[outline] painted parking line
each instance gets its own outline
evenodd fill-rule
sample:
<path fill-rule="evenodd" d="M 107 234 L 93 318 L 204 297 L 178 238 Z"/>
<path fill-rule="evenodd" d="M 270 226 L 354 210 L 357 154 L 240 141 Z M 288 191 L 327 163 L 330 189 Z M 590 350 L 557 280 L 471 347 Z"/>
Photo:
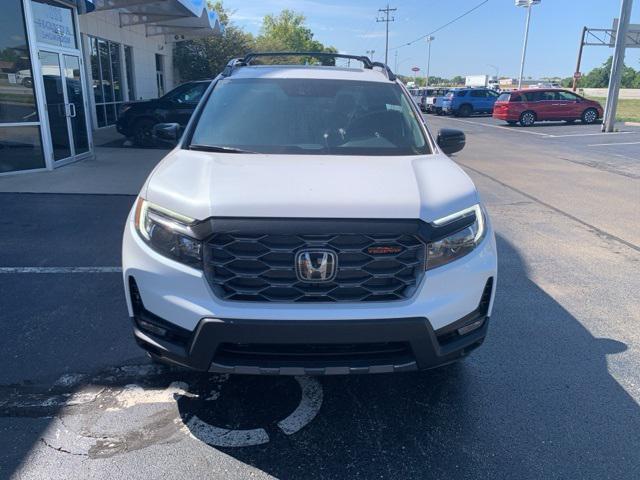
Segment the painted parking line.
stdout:
<path fill-rule="evenodd" d="M 590 133 L 570 134 L 566 134 L 558 135 L 550 134 L 549 136 L 554 138 L 573 137 L 596 136 L 604 135 L 608 136 L 628 134 L 636 134 L 640 133 L 636 131 L 619 131 L 617 132 L 604 132 Z"/>
<path fill-rule="evenodd" d="M 19 274 L 23 273 L 32 274 L 69 274 L 78 273 L 82 274 L 93 273 L 122 273 L 122 267 L 108 266 L 97 266 L 95 267 L 0 267 L 0 274 Z"/>
<path fill-rule="evenodd" d="M 606 136 L 630 134 L 639 134 L 640 131 L 629 131 L 607 132 L 581 133 L 557 134 L 538 132 L 527 129 L 510 127 L 501 125 L 495 125 L 487 123 L 461 119 L 457 118 L 447 117 L 447 120 L 449 120 L 471 124 L 486 127 L 501 129 L 516 133 L 522 133 L 536 135 L 549 138 L 558 138 L 577 137 L 608 135 Z"/>
<path fill-rule="evenodd" d="M 498 125 L 489 124 L 456 118 L 447 117 L 447 120 L 449 120 L 466 123 L 477 125 L 479 126 L 495 128 L 517 133 L 524 133 L 541 136 L 548 137 L 552 135 L 540 132 L 536 132 L 529 130 L 516 129 L 516 128 Z"/>
<path fill-rule="evenodd" d="M 609 146 L 628 145 L 636 145 L 640 144 L 640 140 L 639 142 L 629 142 L 611 143 L 607 143 L 593 144 L 587 145 L 590 147 L 596 147 Z"/>

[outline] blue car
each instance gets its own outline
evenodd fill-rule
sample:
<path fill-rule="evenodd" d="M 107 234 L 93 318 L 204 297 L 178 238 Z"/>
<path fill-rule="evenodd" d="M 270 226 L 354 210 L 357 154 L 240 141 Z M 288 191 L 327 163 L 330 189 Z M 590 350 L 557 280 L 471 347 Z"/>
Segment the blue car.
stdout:
<path fill-rule="evenodd" d="M 458 88 L 450 90 L 443 101 L 442 110 L 444 114 L 451 114 L 464 117 L 479 113 L 492 113 L 494 105 L 499 95 L 498 93 L 490 89 L 484 88 Z"/>

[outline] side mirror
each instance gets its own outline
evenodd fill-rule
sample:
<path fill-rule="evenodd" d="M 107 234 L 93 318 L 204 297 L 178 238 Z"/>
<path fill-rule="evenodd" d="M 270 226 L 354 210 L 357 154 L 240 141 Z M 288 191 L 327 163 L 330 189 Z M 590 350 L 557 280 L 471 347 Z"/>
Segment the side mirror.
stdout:
<path fill-rule="evenodd" d="M 176 144 L 180 138 L 181 134 L 181 126 L 177 123 L 160 123 L 153 126 L 153 136 L 158 139 L 165 142 L 169 142 L 173 144 Z"/>
<path fill-rule="evenodd" d="M 444 128 L 439 131 L 437 137 L 437 144 L 444 153 L 448 155 L 455 153 L 463 149 L 466 142 L 466 138 L 464 132 L 456 129 L 452 129 Z"/>

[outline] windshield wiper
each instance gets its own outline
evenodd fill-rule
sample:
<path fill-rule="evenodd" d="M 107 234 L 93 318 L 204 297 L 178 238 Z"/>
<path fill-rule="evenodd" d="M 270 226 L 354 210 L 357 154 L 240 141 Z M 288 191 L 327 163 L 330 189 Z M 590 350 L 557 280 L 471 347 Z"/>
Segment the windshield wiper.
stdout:
<path fill-rule="evenodd" d="M 195 144 L 191 144 L 189 147 L 190 150 L 202 151 L 211 152 L 234 153 L 248 153 L 253 154 L 258 152 L 249 151 L 232 147 L 223 146 L 207 145 Z"/>

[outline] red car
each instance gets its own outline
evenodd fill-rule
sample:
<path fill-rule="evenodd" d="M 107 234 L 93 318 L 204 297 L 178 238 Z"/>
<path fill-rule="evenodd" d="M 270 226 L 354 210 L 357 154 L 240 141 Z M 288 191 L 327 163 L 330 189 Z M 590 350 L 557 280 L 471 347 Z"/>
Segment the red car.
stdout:
<path fill-rule="evenodd" d="M 555 89 L 527 89 L 502 93 L 494 104 L 493 118 L 504 120 L 511 125 L 518 123 L 523 126 L 531 126 L 537 121 L 563 121 L 572 122 L 578 119 L 587 124 L 593 123 L 603 116 L 603 108 L 598 102 L 587 99 L 567 90 Z"/>

